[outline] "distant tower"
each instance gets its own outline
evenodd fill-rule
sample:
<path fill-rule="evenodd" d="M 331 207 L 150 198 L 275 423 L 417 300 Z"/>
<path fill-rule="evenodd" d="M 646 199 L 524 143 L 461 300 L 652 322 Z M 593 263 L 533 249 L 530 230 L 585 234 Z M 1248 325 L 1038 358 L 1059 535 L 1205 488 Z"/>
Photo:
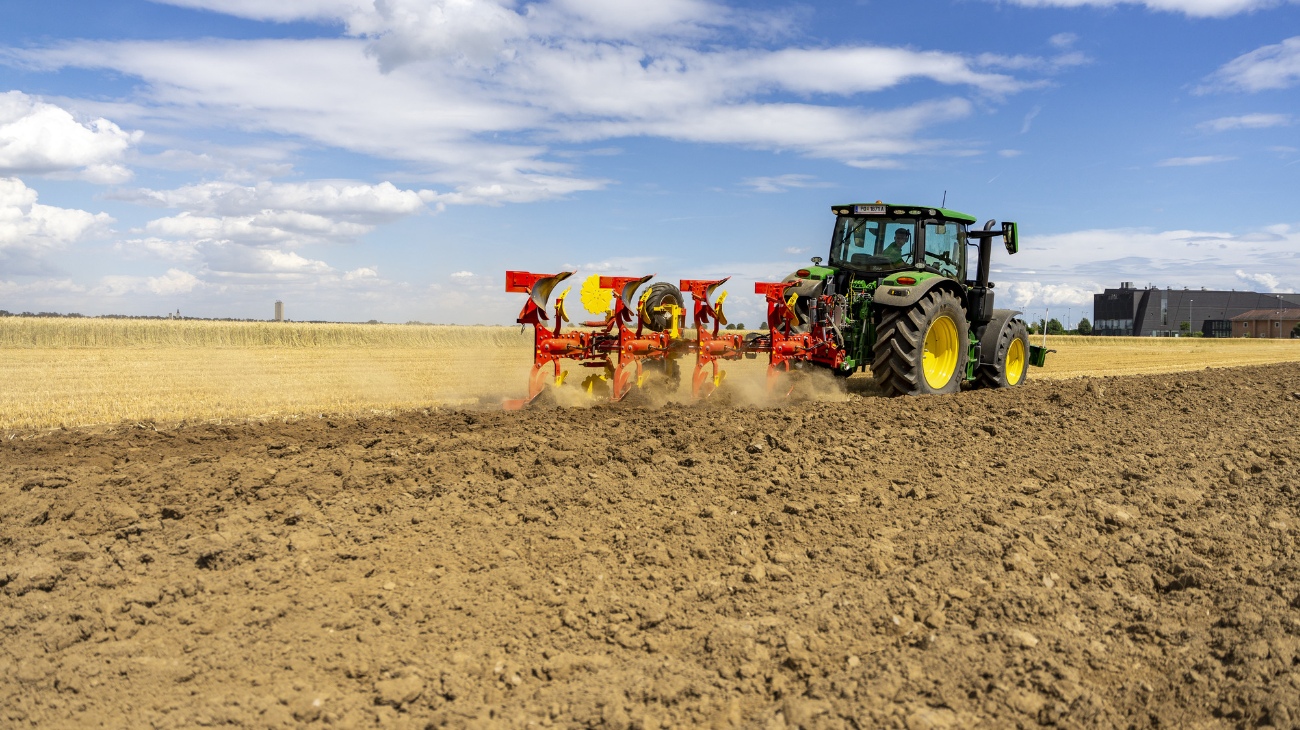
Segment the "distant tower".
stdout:
<path fill-rule="evenodd" d="M 282 301 L 276 300 L 274 307 L 274 321 L 280 322 L 284 321 L 284 306 Z"/>

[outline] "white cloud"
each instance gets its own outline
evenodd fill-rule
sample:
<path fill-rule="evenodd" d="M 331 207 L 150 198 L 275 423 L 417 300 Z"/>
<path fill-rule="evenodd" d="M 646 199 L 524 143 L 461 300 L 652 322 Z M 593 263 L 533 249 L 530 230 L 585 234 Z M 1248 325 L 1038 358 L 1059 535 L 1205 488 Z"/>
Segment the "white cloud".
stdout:
<path fill-rule="evenodd" d="M 0 178 L 0 261 L 13 257 L 38 257 L 46 253 L 58 251 L 73 243 L 106 231 L 113 219 L 105 213 L 93 214 L 83 210 L 62 208 L 39 204 L 36 190 L 28 188 L 22 180 L 15 178 Z"/>
<path fill-rule="evenodd" d="M 995 248 L 992 277 L 998 284 L 998 305 L 1035 310 L 1040 317 L 1044 307 L 1051 308 L 1054 316 L 1068 308 L 1076 309 L 1075 315 L 1089 312 L 1093 294 L 1126 281 L 1161 287 L 1227 290 L 1236 288 L 1271 291 L 1293 291 L 1300 273 L 1300 229 L 1287 225 L 1274 225 L 1243 233 L 1180 230 L 1154 231 L 1143 229 L 1101 229 L 1023 237 L 1019 254 L 1007 256 Z M 1242 260 L 1268 260 L 1273 269 L 1271 273 L 1249 273 L 1241 268 Z"/>
<path fill-rule="evenodd" d="M 475 276 L 473 272 L 466 270 L 462 270 L 450 274 L 451 277 L 457 279 L 469 279 Z"/>
<path fill-rule="evenodd" d="M 78 294 L 86 292 L 86 287 L 69 279 L 45 279 L 22 282 L 0 280 L 0 295 L 11 298 L 18 297 L 28 298 L 34 295 L 51 293 Z"/>
<path fill-rule="evenodd" d="M 795 255 L 806 253 L 808 249 L 794 246 L 790 246 L 783 249 L 783 253 L 794 256 Z"/>
<path fill-rule="evenodd" d="M 943 145 L 932 141 L 918 140 L 915 136 L 924 126 L 967 117 L 972 110 L 972 104 L 962 97 L 945 100 L 925 102 L 884 112 L 868 112 L 858 109 L 787 103 L 779 103 L 712 106 L 682 112 L 684 116 L 638 120 L 599 122 L 571 125 L 569 133 L 578 139 L 639 135 L 656 136 L 685 141 L 742 145 L 764 149 L 794 149 L 813 157 L 836 159 L 866 167 L 886 167 L 896 165 L 895 159 L 883 163 L 876 158 L 937 150 Z"/>
<path fill-rule="evenodd" d="M 1063 32 L 1054 35 L 1049 38 L 1049 43 L 1053 46 L 1060 49 L 1067 49 L 1072 47 L 1078 42 L 1079 38 L 1077 34 L 1070 32 Z"/>
<path fill-rule="evenodd" d="M 585 26 L 584 33 L 602 37 L 627 38 L 667 32 L 681 33 L 688 32 L 701 26 L 718 25 L 728 22 L 730 13 L 724 6 L 704 0 L 657 0 L 653 2 L 638 0 L 555 0 L 549 5 Z"/>
<path fill-rule="evenodd" d="M 778 176 L 767 176 L 747 178 L 742 180 L 741 184 L 751 188 L 756 192 L 773 193 L 783 192 L 793 188 L 821 188 L 836 187 L 833 183 L 822 181 L 811 175 L 801 174 L 787 174 Z"/>
<path fill-rule="evenodd" d="M 1099 7 L 1106 8 L 1127 5 L 1141 5 L 1150 10 L 1182 13 L 1194 17 L 1223 17 L 1275 7 L 1283 3 L 1283 0 L 1010 0 L 1016 4 L 1028 7 Z"/>
<path fill-rule="evenodd" d="M 1094 293 L 1103 289 L 1105 285 L 1092 283 L 1081 285 L 1061 283 L 1055 284 L 1047 284 L 1035 281 L 1013 283 L 1007 288 L 1012 301 L 1005 304 L 1000 303 L 1000 306 L 1028 307 L 1029 306 L 1064 307 L 1068 306 L 1081 307 L 1092 303 Z"/>
<path fill-rule="evenodd" d="M 1201 123 L 1197 127 L 1209 131 L 1218 132 L 1239 129 L 1258 129 L 1289 125 L 1292 121 L 1290 115 L 1282 114 L 1269 114 L 1257 113 L 1238 116 L 1221 117 Z"/>
<path fill-rule="evenodd" d="M 1042 110 L 1041 106 L 1035 105 L 1030 111 L 1026 113 L 1021 125 L 1020 134 L 1025 134 L 1029 132 L 1036 117 L 1040 114 Z"/>
<path fill-rule="evenodd" d="M 455 192 L 443 193 L 431 193 L 422 190 L 421 198 L 428 202 L 437 204 L 439 210 L 447 204 L 458 205 L 500 205 L 504 203 L 523 203 L 563 197 L 573 193 L 603 189 L 610 181 L 598 179 L 588 179 L 536 174 L 511 175 L 509 181 L 457 185 Z"/>
<path fill-rule="evenodd" d="M 179 214 L 150 221 L 137 231 L 150 237 L 132 240 L 125 248 L 138 252 L 154 252 L 166 258 L 188 257 L 185 244 L 204 241 L 222 241 L 253 245 L 296 247 L 312 243 L 352 241 L 370 232 L 377 225 L 424 211 L 430 191 L 402 190 L 387 182 L 374 185 L 344 181 L 313 181 L 298 183 L 260 183 L 250 187 L 229 182 L 208 182 L 162 191 L 145 189 L 118 191 L 113 198 L 152 206 L 182 209 Z"/>
<path fill-rule="evenodd" d="M 1283 272 L 1300 272 L 1300 229 L 1287 225 L 1276 225 L 1242 233 L 1185 230 L 1155 231 L 1144 229 L 1096 229 L 1049 235 L 1023 236 L 1020 252 L 1012 257 L 995 253 L 994 268 L 1003 272 L 994 277 L 1000 283 L 1043 282 L 1087 287 L 1099 282 L 1112 287 L 1122 280 L 1178 287 L 1225 289 L 1240 287 L 1241 279 L 1235 274 L 1246 260 L 1269 260 L 1275 275 L 1284 276 Z"/>
<path fill-rule="evenodd" d="M 1260 272 L 1261 273 L 1251 273 L 1238 269 L 1234 272 L 1238 279 L 1253 284 L 1267 292 L 1273 292 L 1290 291 L 1289 288 L 1284 289 L 1281 281 L 1275 274 Z"/>
<path fill-rule="evenodd" d="M 1205 84 L 1197 90 L 1202 92 L 1226 90 L 1252 92 L 1285 89 L 1300 83 L 1300 36 L 1295 36 L 1273 45 L 1267 45 L 1233 59 L 1208 77 Z"/>
<path fill-rule="evenodd" d="M 362 25 L 375 29 L 377 37 L 367 50 L 379 60 L 382 69 L 388 70 L 404 64 L 433 57 L 451 59 L 486 66 L 495 65 L 511 41 L 526 35 L 527 27 L 524 18 L 505 5 L 487 0 L 379 0 L 373 4 L 376 17 Z M 354 23 L 353 31 L 359 30 Z"/>
<path fill-rule="evenodd" d="M 121 297 L 133 294 L 152 294 L 162 296 L 170 296 L 189 293 L 202 285 L 199 279 L 192 274 L 178 269 L 169 269 L 166 274 L 156 277 L 149 277 L 118 275 L 109 275 L 101 277 L 98 284 L 88 292 L 91 296 L 106 297 Z"/>
<path fill-rule="evenodd" d="M 587 142 L 639 135 L 790 151 L 867 167 L 898 167 L 895 157 L 940 150 L 952 143 L 920 138 L 925 129 L 968 116 L 976 106 L 964 93 L 990 101 L 1041 83 L 1018 75 L 1049 73 L 1087 60 L 1071 52 L 1053 59 L 964 54 L 880 46 L 742 48 L 718 30 L 745 28 L 751 15 L 705 0 L 555 0 L 526 4 L 488 0 L 381 0 L 373 4 L 339 1 L 171 0 L 176 4 L 266 20 L 331 19 L 345 24 L 353 38 L 334 39 L 173 42 L 78 42 L 11 53 L 37 68 L 106 68 L 144 80 L 136 104 L 118 106 L 118 117 L 196 128 L 230 128 L 284 135 L 409 163 L 420 177 L 442 187 L 422 197 L 439 205 L 533 201 L 602 188 L 610 181 L 581 177 L 545 145 L 555 142 Z M 904 108 L 867 109 L 854 98 L 916 81 L 936 83 L 952 88 L 952 98 L 919 100 Z M 777 100 L 774 94 L 835 97 L 829 102 Z"/>
<path fill-rule="evenodd" d="M 1203 156 L 1177 157 L 1164 159 L 1155 164 L 1159 167 L 1174 167 L 1197 166 L 1226 162 L 1238 159 L 1232 156 L 1214 155 L 1205 155 Z"/>
<path fill-rule="evenodd" d="M 257 20 L 284 22 L 307 20 L 325 21 L 353 17 L 366 12 L 373 5 L 373 0 L 153 0 L 162 3 L 182 7 L 204 10 Z"/>
<path fill-rule="evenodd" d="M 1027 84 L 1008 76 L 980 70 L 979 66 L 1002 67 L 1006 61 L 1002 57 L 985 55 L 973 61 L 958 54 L 885 47 L 858 46 L 833 48 L 790 48 L 767 52 L 729 52 L 697 56 L 682 54 L 669 62 L 687 62 L 685 77 L 715 80 L 727 86 L 727 91 L 777 89 L 800 93 L 819 93 L 843 95 L 879 91 L 915 79 L 925 79 L 948 85 L 967 85 L 992 93 L 1011 93 L 1025 88 Z M 702 73 L 689 73 L 696 64 Z"/>
<path fill-rule="evenodd" d="M 992 69 L 1013 70 L 1022 71 L 1029 70 L 1052 74 L 1075 67 L 1090 64 L 1093 60 L 1082 52 L 1070 51 L 1049 58 L 1021 55 L 1010 56 L 988 53 L 978 55 L 977 60 L 980 65 Z"/>
<path fill-rule="evenodd" d="M 131 178 L 131 171 L 119 163 L 127 149 L 141 138 L 142 132 L 125 132 L 114 123 L 102 118 L 81 122 L 65 109 L 36 99 L 18 91 L 11 91 L 0 95 L 0 174 L 63 174 L 102 184 L 119 183 Z"/>
<path fill-rule="evenodd" d="M 1023 150 L 1009 149 L 998 150 L 997 154 L 1001 157 L 1010 159 L 1021 156 L 1023 154 Z"/>
<path fill-rule="evenodd" d="M 132 158 L 135 166 L 183 172 L 218 173 L 224 179 L 234 182 L 247 182 L 287 176 L 293 172 L 293 165 L 289 160 L 290 155 L 297 150 L 298 146 L 284 143 L 263 145 L 229 146 L 204 142 L 200 151 L 174 147 L 155 153 L 137 151 Z M 154 144 L 195 146 L 193 142 L 177 138 L 167 138 L 163 135 L 153 135 L 151 140 Z"/>
<path fill-rule="evenodd" d="M 334 269 L 325 262 L 306 258 L 295 252 L 248 246 L 223 242 L 211 242 L 199 246 L 208 274 L 245 278 L 250 277 L 293 278 L 334 273 Z"/>
<path fill-rule="evenodd" d="M 194 260 L 197 256 L 197 247 L 195 241 L 178 241 L 155 237 L 124 239 L 115 242 L 113 250 L 129 258 L 156 258 L 175 262 Z"/>
<path fill-rule="evenodd" d="M 271 210 L 290 211 L 373 222 L 390 220 L 417 213 L 426 207 L 420 195 L 429 191 L 401 190 L 388 181 L 373 185 L 348 181 L 317 180 L 300 183 L 281 183 L 263 182 L 250 186 L 227 182 L 205 182 L 176 189 L 159 191 L 145 189 L 116 192 L 113 197 L 127 201 L 213 215 L 232 216 L 256 214 Z"/>
<path fill-rule="evenodd" d="M 339 241 L 352 240 L 370 231 L 373 227 L 295 211 L 269 211 L 257 215 L 213 217 L 197 215 L 186 212 L 175 216 L 152 220 L 143 227 L 142 232 L 165 238 L 193 240 L 237 241 L 243 243 L 264 245 L 271 244 L 297 246 L 334 240 Z"/>
<path fill-rule="evenodd" d="M 874 159 L 868 158 L 866 159 L 847 160 L 845 164 L 858 169 L 901 169 L 905 166 L 899 160 L 891 159 Z"/>

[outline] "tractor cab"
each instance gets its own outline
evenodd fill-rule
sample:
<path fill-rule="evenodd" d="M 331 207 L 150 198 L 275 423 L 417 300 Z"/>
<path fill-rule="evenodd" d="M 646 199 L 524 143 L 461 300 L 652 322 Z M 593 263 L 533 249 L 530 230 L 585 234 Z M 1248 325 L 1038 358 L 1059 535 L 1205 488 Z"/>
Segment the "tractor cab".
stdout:
<path fill-rule="evenodd" d="M 832 268 L 852 272 L 858 278 L 875 279 L 899 271 L 923 271 L 960 281 L 965 280 L 967 227 L 975 221 L 972 217 L 946 209 L 894 205 L 878 203 L 835 206 L 831 209 L 837 215 L 831 243 L 829 263 Z"/>

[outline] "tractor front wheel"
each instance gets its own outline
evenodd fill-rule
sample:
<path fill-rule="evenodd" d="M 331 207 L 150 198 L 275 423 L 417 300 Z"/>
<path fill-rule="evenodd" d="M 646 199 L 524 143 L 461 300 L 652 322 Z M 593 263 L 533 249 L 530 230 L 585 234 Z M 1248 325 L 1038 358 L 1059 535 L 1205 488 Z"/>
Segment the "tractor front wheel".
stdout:
<path fill-rule="evenodd" d="M 1029 361 L 1029 346 L 1027 325 L 1021 320 L 1013 318 L 1006 321 L 999 335 L 991 363 L 981 363 L 977 370 L 976 386 L 980 388 L 1002 388 L 1013 387 L 1023 383 L 1027 376 Z"/>
<path fill-rule="evenodd" d="M 968 324 L 962 304 L 952 292 L 935 288 L 910 307 L 883 309 L 878 327 L 871 369 L 877 385 L 886 396 L 956 393 L 964 378 L 968 354 Z"/>

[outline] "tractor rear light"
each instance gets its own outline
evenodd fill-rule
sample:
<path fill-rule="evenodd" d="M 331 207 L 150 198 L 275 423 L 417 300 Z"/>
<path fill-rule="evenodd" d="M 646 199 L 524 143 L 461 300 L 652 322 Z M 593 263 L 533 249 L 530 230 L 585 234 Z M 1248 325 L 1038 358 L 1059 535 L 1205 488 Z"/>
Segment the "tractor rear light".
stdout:
<path fill-rule="evenodd" d="M 806 269 L 800 269 L 795 272 L 797 277 L 804 278 L 808 278 L 811 274 L 810 270 Z"/>
<path fill-rule="evenodd" d="M 910 286 L 916 284 L 917 280 L 913 277 L 907 276 L 903 276 L 896 279 L 896 283 L 899 285 Z"/>

